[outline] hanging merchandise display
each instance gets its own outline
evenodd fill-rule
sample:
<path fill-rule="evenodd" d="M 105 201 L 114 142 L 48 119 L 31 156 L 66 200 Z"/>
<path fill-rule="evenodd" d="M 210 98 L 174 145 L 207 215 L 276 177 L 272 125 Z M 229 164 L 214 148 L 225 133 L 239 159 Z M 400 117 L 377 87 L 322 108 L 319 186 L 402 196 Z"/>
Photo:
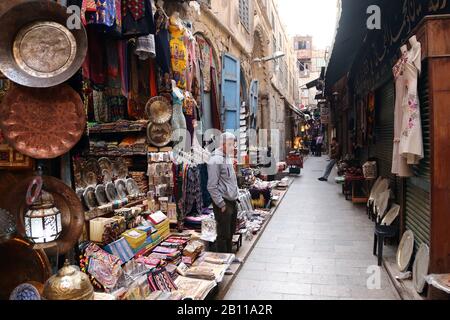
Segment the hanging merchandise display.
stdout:
<path fill-rule="evenodd" d="M 417 165 L 424 156 L 421 118 L 418 94 L 418 77 L 421 70 L 421 53 L 422 55 L 421 45 L 417 40 L 416 36 L 414 36 L 409 40 L 412 47 L 407 53 L 404 68 L 404 76 L 406 87 L 402 101 L 403 117 L 401 135 L 399 148 L 399 152 L 402 157 L 406 158 L 409 165 Z"/>
<path fill-rule="evenodd" d="M 187 49 L 185 45 L 184 37 L 185 37 L 184 27 L 179 17 L 179 13 L 175 12 L 169 19 L 170 44 L 171 54 L 172 78 L 176 81 L 177 85 L 180 89 L 186 89 L 186 82 L 187 60 Z"/>
<path fill-rule="evenodd" d="M 84 27 L 68 29 L 66 24 L 70 17 L 65 7 L 53 2 L 45 0 L 36 0 L 32 1 L 15 1 L 3 15 L 0 21 L 0 43 L 5 44 L 0 47 L 0 71 L 13 82 L 26 86 L 43 88 L 58 85 L 71 78 L 80 68 L 85 58 L 87 47 L 86 31 Z M 48 37 L 49 33 L 53 36 Z"/>

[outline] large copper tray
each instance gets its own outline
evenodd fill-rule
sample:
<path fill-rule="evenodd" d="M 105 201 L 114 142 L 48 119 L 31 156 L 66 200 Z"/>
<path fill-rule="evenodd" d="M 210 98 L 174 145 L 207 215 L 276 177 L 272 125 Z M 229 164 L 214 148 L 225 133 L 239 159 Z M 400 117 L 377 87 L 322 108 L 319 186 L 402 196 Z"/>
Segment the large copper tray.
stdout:
<path fill-rule="evenodd" d="M 86 124 L 86 119 L 82 99 L 69 85 L 63 85 L 56 87 L 41 89 L 29 88 L 21 86 L 13 86 L 7 93 L 0 106 L 0 126 L 5 138 L 12 147 L 21 153 L 37 159 L 51 159 L 63 155 L 76 145 L 81 138 Z"/>
<path fill-rule="evenodd" d="M 75 192 L 60 180 L 53 177 L 43 176 L 44 185 L 44 189 L 54 197 L 55 205 L 61 212 L 62 224 L 62 232 L 58 239 L 52 243 L 41 245 L 36 245 L 35 248 L 43 248 L 48 255 L 64 254 L 73 248 L 81 235 L 84 223 L 84 211 L 83 206 Z M 5 206 L 5 209 L 16 215 L 17 230 L 20 235 L 25 236 L 24 215 L 28 208 L 25 201 L 25 196 L 29 185 L 34 177 L 30 177 L 22 180 L 15 185 L 7 195 L 8 202 Z"/>
<path fill-rule="evenodd" d="M 0 268 L 0 300 L 7 300 L 12 292 L 17 286 L 26 282 L 34 281 L 43 284 L 51 275 L 51 267 L 48 259 L 44 251 L 40 249 L 36 250 L 33 249 L 33 245 L 27 241 L 19 237 L 16 237 L 8 241 L 0 242 L 0 255 L 1 259 Z"/>
<path fill-rule="evenodd" d="M 74 18 L 66 12 L 66 8 L 54 2 L 46 0 L 32 0 L 18 1 L 14 0 L 12 4 L 0 6 L 0 21 L 0 44 L 0 69 L 6 77 L 15 82 L 24 86 L 41 88 L 54 86 L 62 83 L 69 79 L 80 69 L 87 52 L 87 36 L 84 27 L 81 23 L 69 29 L 69 25 L 75 22 Z"/>

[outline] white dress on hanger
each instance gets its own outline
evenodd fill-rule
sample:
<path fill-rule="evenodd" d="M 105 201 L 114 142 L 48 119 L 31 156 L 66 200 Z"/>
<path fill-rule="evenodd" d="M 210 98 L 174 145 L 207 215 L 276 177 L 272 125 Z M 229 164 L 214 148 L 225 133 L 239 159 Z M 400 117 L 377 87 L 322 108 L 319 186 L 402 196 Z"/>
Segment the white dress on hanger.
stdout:
<path fill-rule="evenodd" d="M 403 102 L 403 113 L 402 130 L 400 140 L 399 149 L 400 155 L 404 157 L 409 165 L 417 165 L 424 156 L 422 129 L 421 120 L 420 106 L 418 94 L 418 77 L 421 70 L 421 47 L 420 43 L 416 43 L 408 52 L 406 61 L 404 65 L 405 91 Z"/>
<path fill-rule="evenodd" d="M 407 60 L 408 51 L 405 51 L 402 56 L 397 63 L 393 68 L 393 72 L 395 81 L 396 92 L 395 107 L 394 132 L 393 158 L 392 169 L 392 173 L 401 177 L 411 177 L 413 174 L 411 167 L 407 163 L 407 159 L 400 155 L 400 141 L 402 132 L 403 114 L 403 102 L 406 92 L 406 82 L 404 74 L 405 64 Z"/>

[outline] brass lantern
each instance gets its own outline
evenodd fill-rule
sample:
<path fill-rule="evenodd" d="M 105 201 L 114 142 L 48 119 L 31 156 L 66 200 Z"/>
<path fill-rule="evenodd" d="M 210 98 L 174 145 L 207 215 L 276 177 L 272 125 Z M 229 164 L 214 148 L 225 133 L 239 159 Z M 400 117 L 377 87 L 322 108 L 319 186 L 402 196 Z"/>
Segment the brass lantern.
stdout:
<path fill-rule="evenodd" d="M 32 204 L 26 213 L 24 218 L 26 235 L 28 239 L 37 244 L 47 243 L 55 241 L 60 235 L 62 231 L 61 213 L 59 209 L 55 207 L 53 195 L 43 190 L 40 195 Z"/>

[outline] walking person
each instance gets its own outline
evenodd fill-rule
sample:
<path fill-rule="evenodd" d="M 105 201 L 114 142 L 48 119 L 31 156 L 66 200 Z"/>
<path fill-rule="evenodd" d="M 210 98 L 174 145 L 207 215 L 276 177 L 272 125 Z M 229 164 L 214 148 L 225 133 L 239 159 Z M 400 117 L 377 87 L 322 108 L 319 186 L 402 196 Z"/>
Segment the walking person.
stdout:
<path fill-rule="evenodd" d="M 324 138 L 322 134 L 321 134 L 317 137 L 316 142 L 316 154 L 314 154 L 318 157 L 320 157 L 322 156 L 323 140 Z"/>
<path fill-rule="evenodd" d="M 320 178 L 317 180 L 327 182 L 332 170 L 339 160 L 341 156 L 341 154 L 340 147 L 337 141 L 337 138 L 333 138 L 330 147 L 331 151 L 330 156 L 330 161 L 326 168 L 324 175 Z"/>
<path fill-rule="evenodd" d="M 214 152 L 207 165 L 208 171 L 208 184 L 207 188 L 213 201 L 213 209 L 217 226 L 217 251 L 221 253 L 232 253 L 232 239 L 236 230 L 238 207 L 237 209 L 238 191 L 237 179 L 233 164 L 233 159 L 236 147 L 236 139 L 234 135 L 230 133 L 225 133 L 220 136 L 219 142 L 219 146 Z"/>
<path fill-rule="evenodd" d="M 311 155 L 314 156 L 315 156 L 317 151 L 316 152 L 317 147 L 316 140 L 317 139 L 314 135 L 314 137 L 311 137 L 310 147 Z"/>

